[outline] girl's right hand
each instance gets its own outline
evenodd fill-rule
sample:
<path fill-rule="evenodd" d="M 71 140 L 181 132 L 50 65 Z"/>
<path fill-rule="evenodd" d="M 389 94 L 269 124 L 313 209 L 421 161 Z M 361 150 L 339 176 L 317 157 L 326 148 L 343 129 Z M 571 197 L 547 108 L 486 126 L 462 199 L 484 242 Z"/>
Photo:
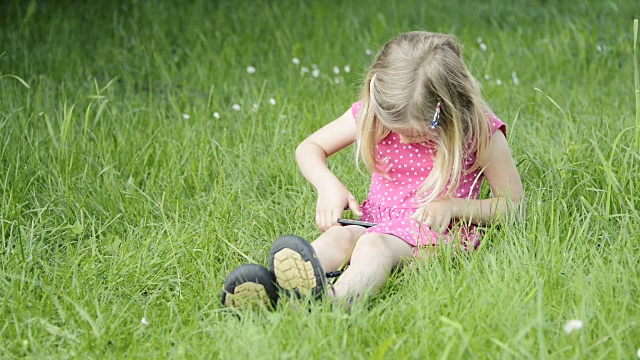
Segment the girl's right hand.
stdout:
<path fill-rule="evenodd" d="M 350 209 L 356 216 L 362 216 L 359 202 L 355 198 L 343 185 L 341 188 L 334 187 L 330 189 L 321 191 L 318 192 L 318 198 L 316 210 L 316 223 L 319 229 L 324 232 L 333 226 L 338 225 L 337 221 L 346 209 Z"/>

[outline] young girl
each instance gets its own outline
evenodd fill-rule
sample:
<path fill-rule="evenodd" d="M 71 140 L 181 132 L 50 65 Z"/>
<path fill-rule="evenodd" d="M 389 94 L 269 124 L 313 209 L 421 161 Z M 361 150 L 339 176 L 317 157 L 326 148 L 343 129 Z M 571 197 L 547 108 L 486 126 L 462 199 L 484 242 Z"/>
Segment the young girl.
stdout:
<path fill-rule="evenodd" d="M 418 254 L 420 249 L 432 247 L 442 243 L 459 243 L 462 248 L 477 247 L 481 238 L 476 226 L 516 216 L 523 197 L 523 187 L 506 140 L 506 126 L 490 110 L 482 98 L 478 84 L 462 60 L 459 46 L 454 36 L 425 32 L 409 32 L 394 38 L 383 47 L 367 74 L 359 101 L 341 116 L 312 134 L 297 147 L 296 156 L 301 173 L 317 189 L 316 224 L 324 233 L 311 244 L 298 237 L 289 236 L 276 240 L 269 258 L 270 269 L 252 266 L 251 270 L 240 268 L 228 277 L 222 302 L 232 306 L 237 303 L 236 288 L 256 285 L 260 289 L 241 292 L 244 298 L 261 298 L 266 303 L 277 301 L 277 286 L 289 293 L 313 293 L 352 301 L 362 294 L 375 292 L 384 284 L 390 271 Z M 327 167 L 326 158 L 356 142 L 358 159 L 373 173 L 367 199 L 360 205 L 348 189 Z M 341 226 L 336 222 L 347 208 L 363 220 L 378 225 L 368 228 L 355 225 Z M 325 274 L 336 270 L 346 264 L 350 265 L 328 290 Z M 494 197 L 479 200 L 480 186 L 486 178 Z"/>

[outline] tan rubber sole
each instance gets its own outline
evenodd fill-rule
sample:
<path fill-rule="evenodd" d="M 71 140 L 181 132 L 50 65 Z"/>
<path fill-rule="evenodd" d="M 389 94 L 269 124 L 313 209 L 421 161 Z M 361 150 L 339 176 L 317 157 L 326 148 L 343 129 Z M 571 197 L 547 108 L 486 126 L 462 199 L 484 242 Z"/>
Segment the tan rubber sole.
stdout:
<path fill-rule="evenodd" d="M 245 282 L 235 287 L 233 294 L 227 292 L 225 304 L 228 308 L 234 307 L 238 308 L 243 307 L 251 307 L 268 306 L 270 301 L 269 297 L 265 288 L 262 284 L 251 282 Z"/>
<path fill-rule="evenodd" d="M 273 263 L 273 270 L 277 280 L 277 284 L 283 289 L 289 291 L 297 290 L 301 295 L 308 295 L 312 290 L 318 286 L 316 275 L 315 277 L 313 266 L 310 261 L 305 261 L 299 253 L 289 248 L 284 248 L 274 254 Z"/>

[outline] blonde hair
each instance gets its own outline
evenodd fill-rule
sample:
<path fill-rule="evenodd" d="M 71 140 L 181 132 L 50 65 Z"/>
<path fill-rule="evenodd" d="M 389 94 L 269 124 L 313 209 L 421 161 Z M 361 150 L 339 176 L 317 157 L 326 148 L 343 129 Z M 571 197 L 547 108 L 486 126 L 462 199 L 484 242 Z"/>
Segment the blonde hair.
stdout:
<path fill-rule="evenodd" d="M 413 129 L 433 139 L 437 152 L 433 169 L 417 192 L 426 195 L 422 201 L 426 203 L 455 190 L 458 186 L 463 168 L 464 157 L 475 152 L 476 160 L 469 171 L 477 170 L 485 154 L 489 135 L 487 106 L 482 98 L 478 82 L 469 72 L 461 57 L 460 47 L 455 37 L 450 35 L 417 31 L 399 35 L 385 44 L 367 73 L 360 97 L 362 104 L 358 121 L 358 135 L 356 159 L 361 159 L 368 169 L 386 176 L 388 160 L 378 161 L 376 155 L 376 144 L 391 132 L 387 127 Z M 441 105 L 439 121 L 434 129 L 429 127 L 439 101 Z"/>

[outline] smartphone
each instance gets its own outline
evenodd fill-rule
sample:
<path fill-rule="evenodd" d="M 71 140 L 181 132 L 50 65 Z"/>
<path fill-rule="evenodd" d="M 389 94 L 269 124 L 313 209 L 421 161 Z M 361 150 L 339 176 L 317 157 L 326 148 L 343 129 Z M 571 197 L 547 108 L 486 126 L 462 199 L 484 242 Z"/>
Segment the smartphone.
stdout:
<path fill-rule="evenodd" d="M 355 225 L 362 226 L 366 228 L 368 228 L 377 225 L 377 224 L 369 222 L 360 221 L 358 220 L 348 219 L 338 218 L 338 223 L 342 225 Z"/>

